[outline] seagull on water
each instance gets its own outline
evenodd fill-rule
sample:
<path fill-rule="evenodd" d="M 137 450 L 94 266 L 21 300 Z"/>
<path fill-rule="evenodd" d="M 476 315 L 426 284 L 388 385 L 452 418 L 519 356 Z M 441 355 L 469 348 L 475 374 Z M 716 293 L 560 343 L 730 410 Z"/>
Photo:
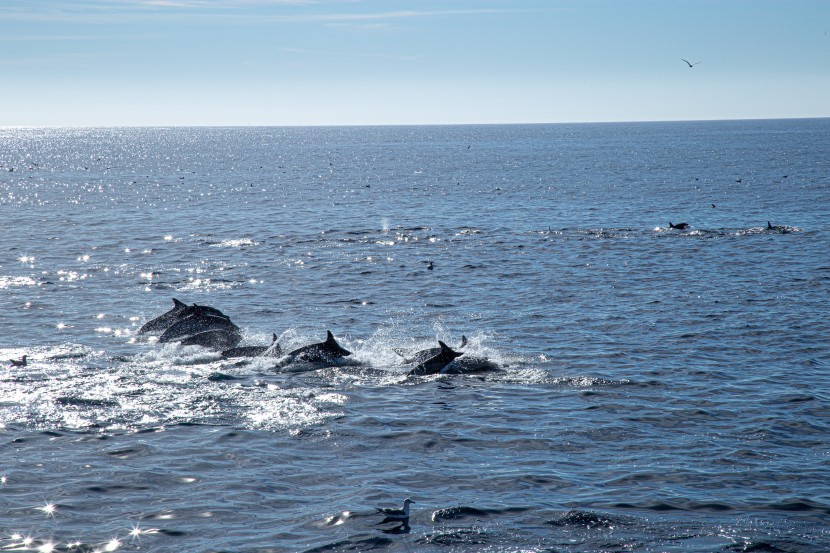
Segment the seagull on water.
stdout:
<path fill-rule="evenodd" d="M 681 58 L 681 60 L 685 62 L 688 66 L 690 68 L 691 68 L 695 65 L 696 65 L 703 62 L 695 62 L 693 63 Z"/>
<path fill-rule="evenodd" d="M 23 367 L 27 366 L 27 355 L 23 355 L 21 359 L 18 360 L 14 359 L 9 359 L 9 361 L 13 367 Z"/>
<path fill-rule="evenodd" d="M 377 524 L 383 524 L 388 522 L 403 521 L 408 521 L 410 513 L 410 504 L 414 502 L 409 498 L 405 498 L 402 509 L 392 508 L 376 508 L 377 513 L 385 515 L 385 519 Z"/>

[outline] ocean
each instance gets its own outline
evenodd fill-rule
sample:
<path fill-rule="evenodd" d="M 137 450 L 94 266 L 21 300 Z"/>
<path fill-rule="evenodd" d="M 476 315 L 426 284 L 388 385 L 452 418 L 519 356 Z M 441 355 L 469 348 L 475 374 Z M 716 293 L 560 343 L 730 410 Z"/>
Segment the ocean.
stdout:
<path fill-rule="evenodd" d="M 0 551 L 294 552 L 386 551 L 461 552 L 830 552 L 830 119 L 483 126 L 230 128 L 0 128 Z M 173 308 L 173 299 L 218 308 L 242 330 L 242 345 L 269 345 L 274 334 L 285 352 L 324 339 L 328 330 L 353 355 L 327 364 L 286 363 L 271 357 L 223 359 L 214 349 L 165 342 L 137 332 L 144 323 Z M 410 354 L 440 341 L 463 353 L 441 375 L 411 376 Z M 401 507 L 406 497 L 413 501 L 408 522 L 384 522 L 375 507 Z"/>

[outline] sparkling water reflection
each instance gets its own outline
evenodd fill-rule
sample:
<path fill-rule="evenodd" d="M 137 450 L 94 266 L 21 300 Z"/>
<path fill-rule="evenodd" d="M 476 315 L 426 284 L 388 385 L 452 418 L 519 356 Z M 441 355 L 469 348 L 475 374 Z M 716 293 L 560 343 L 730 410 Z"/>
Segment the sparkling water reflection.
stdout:
<path fill-rule="evenodd" d="M 41 551 L 590 551 L 824 551 L 830 540 L 828 345 L 830 176 L 828 120 L 493 127 L 230 129 L 0 129 L 0 205 L 5 223 L 0 248 L 0 308 L 4 314 L 0 360 L 0 550 Z M 317 341 L 330 329 L 353 355 L 344 364 L 279 366 L 274 359 L 226 359 L 203 347 L 160 344 L 136 333 L 143 323 L 170 308 L 171 298 L 221 308 L 241 327 L 245 346 L 269 344 L 274 333 L 286 352 Z M 458 342 L 470 339 L 456 366 L 467 374 L 411 377 L 404 353 Z M 400 505 L 405 497 L 415 499 L 408 524 L 377 525 L 376 505 Z M 28 355 L 26 368 L 5 362 Z M 687 229 L 669 229 L 669 221 L 690 223 Z"/>

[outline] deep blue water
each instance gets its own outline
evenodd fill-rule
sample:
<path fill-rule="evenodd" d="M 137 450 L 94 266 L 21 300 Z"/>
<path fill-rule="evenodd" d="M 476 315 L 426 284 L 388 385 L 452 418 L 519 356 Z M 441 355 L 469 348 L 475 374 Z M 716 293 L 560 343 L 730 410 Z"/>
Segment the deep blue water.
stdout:
<path fill-rule="evenodd" d="M 0 314 L 0 551 L 474 551 L 823 552 L 830 546 L 830 119 L 810 120 L 513 126 L 271 128 L 0 129 Z M 142 324 L 172 307 L 172 298 L 218 307 L 243 329 L 246 343 L 267 344 L 275 332 L 286 350 L 323 339 L 328 328 L 354 354 L 348 362 L 326 367 L 278 368 L 273 359 L 224 360 L 208 349 L 156 343 L 135 333 Z M 491 371 L 415 378 L 395 350 L 458 344 L 462 334 L 470 339 L 457 366 Z M 380 524 L 373 507 L 400 506 L 405 496 L 414 499 L 409 529 Z M 5 361 L 28 354 L 27 368 Z M 690 223 L 687 230 L 668 229 L 669 221 Z"/>

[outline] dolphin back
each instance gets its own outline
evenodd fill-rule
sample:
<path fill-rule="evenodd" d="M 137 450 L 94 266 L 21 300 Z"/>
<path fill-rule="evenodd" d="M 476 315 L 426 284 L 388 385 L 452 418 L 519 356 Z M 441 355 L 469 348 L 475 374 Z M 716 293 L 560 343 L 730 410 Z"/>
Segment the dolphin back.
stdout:
<path fill-rule="evenodd" d="M 279 343 L 276 342 L 276 336 L 274 336 L 274 340 L 270 346 L 250 346 L 236 347 L 222 351 L 220 355 L 224 358 L 255 357 L 282 357 L 283 353 Z"/>
<path fill-rule="evenodd" d="M 160 343 L 169 342 L 210 330 L 233 330 L 239 333 L 239 328 L 226 317 L 207 314 L 201 314 L 197 313 L 184 318 L 176 322 L 170 326 L 164 331 L 159 339 Z"/>
<path fill-rule="evenodd" d="M 404 363 L 409 364 L 421 364 L 442 352 L 440 346 L 436 348 L 429 348 L 415 352 L 415 353 L 408 357 L 406 353 L 402 350 L 398 349 L 392 350 L 398 355 L 404 358 Z M 467 336 L 463 335 L 458 349 L 462 349 L 467 345 L 468 341 Z"/>
<path fill-rule="evenodd" d="M 305 346 L 288 353 L 293 361 L 316 362 L 328 362 L 338 358 L 349 356 L 351 352 L 341 347 L 334 337 L 330 330 L 328 330 L 326 341 Z"/>
<path fill-rule="evenodd" d="M 188 337 L 181 341 L 181 345 L 196 345 L 217 350 L 222 350 L 236 346 L 241 341 L 242 337 L 238 331 L 231 329 L 215 329 L 201 332 Z"/>
<path fill-rule="evenodd" d="M 443 342 L 439 340 L 440 351 L 438 354 L 423 362 L 413 369 L 409 374 L 418 376 L 438 374 L 442 372 L 452 361 L 463 354 L 463 352 L 458 352 L 453 350 Z"/>

